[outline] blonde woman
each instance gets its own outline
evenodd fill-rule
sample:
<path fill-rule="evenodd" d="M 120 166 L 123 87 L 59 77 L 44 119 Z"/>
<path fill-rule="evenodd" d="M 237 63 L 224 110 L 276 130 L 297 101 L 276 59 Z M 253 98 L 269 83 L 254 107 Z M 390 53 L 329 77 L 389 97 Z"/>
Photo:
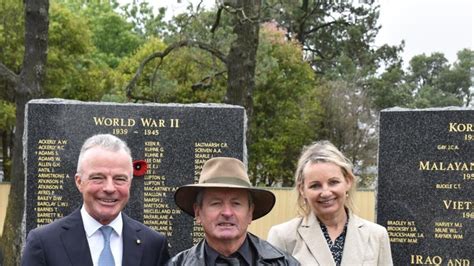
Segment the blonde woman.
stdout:
<path fill-rule="evenodd" d="M 298 204 L 302 215 L 287 222 L 272 227 L 269 232 L 268 241 L 294 257 L 303 265 L 393 265 L 388 235 L 385 228 L 356 216 L 352 211 L 352 198 L 355 192 L 356 179 L 352 171 L 352 164 L 335 146 L 328 141 L 318 141 L 304 149 L 299 159 L 295 175 L 295 188 L 298 193 Z"/>

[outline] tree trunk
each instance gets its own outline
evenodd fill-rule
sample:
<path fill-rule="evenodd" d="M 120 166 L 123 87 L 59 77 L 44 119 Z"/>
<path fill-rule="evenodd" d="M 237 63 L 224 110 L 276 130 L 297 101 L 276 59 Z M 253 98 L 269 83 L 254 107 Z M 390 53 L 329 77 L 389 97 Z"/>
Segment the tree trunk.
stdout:
<path fill-rule="evenodd" d="M 253 113 L 253 101 L 252 97 L 255 86 L 256 55 L 259 42 L 259 21 L 261 4 L 261 0 L 239 0 L 243 5 L 242 10 L 237 10 L 233 17 L 234 23 L 234 32 L 237 36 L 236 40 L 232 43 L 227 59 L 228 79 L 226 98 L 226 103 L 244 106 L 246 110 L 248 120 L 247 127 L 250 125 Z M 249 131 L 247 130 L 247 146 L 251 143 Z"/>
<path fill-rule="evenodd" d="M 11 139 L 12 133 L 9 129 L 0 131 L 2 140 L 1 139 L 2 145 L 2 157 L 3 161 L 2 164 L 4 176 L 4 180 L 2 181 L 10 181 L 11 173 L 11 169 L 10 164 L 6 163 L 11 160 L 10 154 L 11 155 L 9 148 L 12 147 L 12 143 Z"/>
<path fill-rule="evenodd" d="M 23 141 L 25 105 L 30 99 L 40 96 L 43 90 L 42 86 L 45 75 L 45 67 L 47 58 L 48 20 L 49 0 L 25 0 L 25 53 L 21 72 L 18 81 L 15 85 L 16 123 L 15 127 L 14 144 L 12 155 L 12 168 L 11 187 L 3 235 L 0 243 L 2 248 L 4 260 L 4 265 L 19 265 L 22 245 L 22 218 L 24 206 L 25 171 L 23 160 Z"/>

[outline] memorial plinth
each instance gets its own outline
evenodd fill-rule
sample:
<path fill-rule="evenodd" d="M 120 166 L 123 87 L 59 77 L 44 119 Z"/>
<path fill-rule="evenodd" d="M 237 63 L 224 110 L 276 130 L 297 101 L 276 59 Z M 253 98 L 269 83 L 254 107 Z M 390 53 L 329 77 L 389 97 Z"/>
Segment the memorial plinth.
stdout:
<path fill-rule="evenodd" d="M 394 262 L 395 265 L 473 265 L 473 251 L 474 239 L 472 234 L 474 215 L 473 209 L 474 157 L 474 109 L 447 108 L 416 110 L 394 108 L 381 111 L 380 119 L 379 161 L 378 166 L 379 171 L 377 201 L 377 222 L 387 228 L 389 234 Z"/>
<path fill-rule="evenodd" d="M 51 99 L 30 101 L 26 107 L 24 148 L 26 172 L 26 205 L 24 218 L 25 234 L 38 226 L 50 223 L 57 219 L 67 215 L 82 205 L 82 198 L 74 183 L 78 157 L 81 146 L 85 139 L 95 134 L 108 133 L 115 135 L 127 142 L 132 152 L 132 160 L 145 160 L 149 166 L 145 176 L 133 178 L 129 202 L 124 212 L 133 218 L 166 235 L 170 245 L 170 253 L 174 254 L 189 247 L 203 236 L 201 227 L 193 225 L 193 219 L 180 210 L 174 203 L 173 194 L 178 186 L 197 182 L 202 165 L 208 158 L 219 156 L 227 156 L 245 160 L 245 110 L 238 106 L 218 104 L 129 104 L 95 103 Z"/>

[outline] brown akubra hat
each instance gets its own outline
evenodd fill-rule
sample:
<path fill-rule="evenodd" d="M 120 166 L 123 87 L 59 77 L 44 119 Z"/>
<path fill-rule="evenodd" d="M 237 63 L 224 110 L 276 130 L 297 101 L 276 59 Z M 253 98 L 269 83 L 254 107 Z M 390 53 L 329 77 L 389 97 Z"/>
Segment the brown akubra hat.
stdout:
<path fill-rule="evenodd" d="M 271 211 L 275 203 L 275 197 L 273 193 L 267 190 L 254 188 L 252 187 L 244 165 L 240 160 L 234 158 L 224 157 L 216 157 L 210 159 L 203 165 L 198 183 L 196 184 L 185 185 L 178 188 L 174 195 L 175 203 L 185 212 L 193 217 L 194 217 L 194 211 L 193 207 L 197 195 L 199 191 L 205 188 L 234 188 L 245 189 L 251 192 L 253 198 L 253 202 L 255 206 L 253 213 L 253 220 L 262 217 Z"/>

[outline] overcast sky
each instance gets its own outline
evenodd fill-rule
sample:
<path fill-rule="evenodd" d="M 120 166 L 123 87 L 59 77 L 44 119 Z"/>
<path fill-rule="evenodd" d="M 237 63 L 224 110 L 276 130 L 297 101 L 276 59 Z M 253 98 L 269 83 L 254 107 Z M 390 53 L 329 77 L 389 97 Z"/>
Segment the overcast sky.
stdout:
<path fill-rule="evenodd" d="M 407 62 L 412 56 L 424 53 L 428 55 L 434 52 L 443 52 L 451 64 L 457 58 L 455 53 L 464 48 L 474 49 L 474 0 L 378 0 L 381 7 L 379 23 L 383 26 L 375 44 L 380 45 L 384 43 L 393 44 L 399 44 L 403 38 L 405 41 L 404 58 Z"/>
<path fill-rule="evenodd" d="M 424 53 L 428 55 L 434 52 L 443 52 L 451 64 L 456 60 L 456 53 L 463 48 L 469 48 L 474 50 L 474 0 L 374 0 L 381 6 L 379 24 L 383 26 L 377 38 L 375 45 L 379 46 L 385 43 L 396 45 L 405 39 L 405 47 L 403 55 L 406 64 L 415 55 Z M 173 15 L 184 11 L 186 6 L 191 2 L 197 4 L 199 0 L 181 0 L 179 4 L 177 0 L 151 0 L 149 2 L 157 6 L 166 6 L 168 9 L 167 13 L 170 17 Z M 204 0 L 204 6 L 210 7 L 215 5 L 215 0 Z M 132 0 L 120 0 L 120 2 L 126 2 Z M 324 0 L 327 1 L 342 1 L 340 0 Z M 347 1 L 361 1 L 359 0 L 344 0 Z"/>

